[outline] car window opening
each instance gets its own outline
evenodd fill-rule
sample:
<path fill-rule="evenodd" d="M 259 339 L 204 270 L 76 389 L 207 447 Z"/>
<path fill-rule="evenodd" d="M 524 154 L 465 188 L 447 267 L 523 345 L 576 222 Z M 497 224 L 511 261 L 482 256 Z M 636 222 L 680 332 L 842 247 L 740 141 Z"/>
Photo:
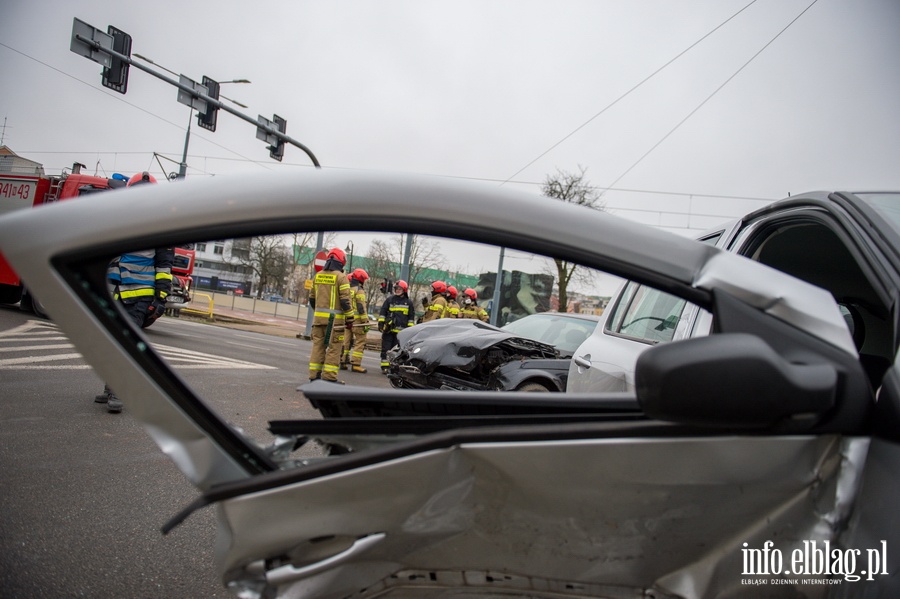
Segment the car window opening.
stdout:
<path fill-rule="evenodd" d="M 855 251 L 828 225 L 820 220 L 792 220 L 775 223 L 760 230 L 758 234 L 747 243 L 741 253 L 759 262 L 828 290 L 840 306 L 860 355 L 860 359 L 874 389 L 878 388 L 889 365 L 893 349 L 889 323 L 890 309 L 886 306 L 867 269 L 862 267 Z"/>

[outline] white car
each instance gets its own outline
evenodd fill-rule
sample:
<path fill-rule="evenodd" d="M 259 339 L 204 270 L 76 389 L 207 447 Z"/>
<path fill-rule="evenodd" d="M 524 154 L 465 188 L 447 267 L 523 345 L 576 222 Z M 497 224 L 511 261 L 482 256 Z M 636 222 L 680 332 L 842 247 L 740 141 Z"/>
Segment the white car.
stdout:
<path fill-rule="evenodd" d="M 810 282 L 828 291 L 838 303 L 873 388 L 878 388 L 894 358 L 897 326 L 892 316 L 896 299 L 900 193 L 832 193 L 818 192 L 798 195 L 771 205 L 705 233 L 698 239 L 704 243 L 739 254 Z M 568 377 L 567 392 L 634 390 L 635 367 L 639 354 L 656 344 L 710 334 L 714 323 L 710 313 L 684 300 L 654 288 L 631 281 L 623 284 L 611 301 L 602 322 L 575 352 Z"/>
<path fill-rule="evenodd" d="M 882 328 L 866 339 L 885 361 L 877 398 L 856 344 L 831 293 L 744 257 L 586 208 L 486 185 L 413 177 L 320 171 L 146 186 L 86 202 L 68 202 L 0 217 L 0 248 L 77 348 L 125 402 L 124 416 L 136 418 L 197 489 L 197 501 L 173 516 L 169 529 L 201 507 L 215 505 L 218 535 L 215 560 L 223 584 L 241 598 L 300 597 L 331 599 L 618 598 L 757 597 L 763 594 L 900 597 L 900 525 L 896 503 L 900 488 L 900 370 L 897 364 L 897 255 L 865 263 L 872 294 L 859 295 L 862 320 L 880 318 Z M 201 392 L 186 371 L 177 371 L 111 299 L 104 275 L 109 259 L 128 250 L 209 240 L 304 232 L 349 230 L 411 233 L 460 239 L 570 260 L 649 286 L 710 312 L 715 334 L 650 347 L 636 359 L 634 392 L 507 393 L 380 389 L 315 382 L 300 387 L 306 402 L 494 403 L 520 408 L 513 413 L 405 418 L 301 419 L 271 422 L 264 439 L 231 424 L 237 412 L 266 421 L 265 407 L 239 388 L 241 371 L 222 371 L 236 383 L 224 411 L 221 398 Z M 302 453 L 314 441 L 348 450 L 331 455 Z M 854 244 L 859 255 L 889 254 L 887 245 Z M 305 356 L 298 356 L 297 383 L 305 380 Z M 861 233 L 847 226 L 840 231 L 853 241 Z"/>

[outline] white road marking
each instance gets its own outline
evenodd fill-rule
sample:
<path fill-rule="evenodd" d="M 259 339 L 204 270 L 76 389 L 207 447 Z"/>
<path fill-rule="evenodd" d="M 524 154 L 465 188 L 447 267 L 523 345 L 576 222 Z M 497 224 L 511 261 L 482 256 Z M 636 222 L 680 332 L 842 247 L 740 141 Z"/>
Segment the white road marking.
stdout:
<path fill-rule="evenodd" d="M 42 341 L 67 341 L 66 337 L 60 336 L 58 327 L 46 321 L 29 320 L 24 324 L 7 331 L 0 331 L 0 352 L 7 353 L 38 352 L 19 357 L 0 359 L 0 370 L 70 370 L 91 369 L 90 365 L 83 363 L 83 358 L 79 353 L 45 353 L 50 350 L 71 349 L 75 347 L 70 343 L 51 343 L 41 344 Z M 153 348 L 174 368 L 179 370 L 194 369 L 277 369 L 277 367 L 240 360 L 159 344 L 153 344 Z M 77 364 L 64 364 L 59 362 L 78 360 L 82 362 Z"/>

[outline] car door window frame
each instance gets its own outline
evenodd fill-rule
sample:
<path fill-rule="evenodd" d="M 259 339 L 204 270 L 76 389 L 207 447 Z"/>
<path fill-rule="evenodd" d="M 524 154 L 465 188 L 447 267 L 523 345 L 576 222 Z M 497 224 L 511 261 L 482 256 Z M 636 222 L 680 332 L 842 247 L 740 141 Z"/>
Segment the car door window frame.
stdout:
<path fill-rule="evenodd" d="M 617 299 L 610 317 L 604 324 L 604 332 L 610 335 L 646 344 L 653 345 L 687 337 L 695 329 L 700 311 L 699 306 L 648 286 L 629 281 L 623 287 Z M 658 318 L 667 321 L 676 316 L 675 325 L 671 327 L 672 334 L 667 338 L 654 339 L 649 337 L 623 333 L 623 322 L 635 304 L 635 300 L 642 292 L 647 293 L 659 294 L 675 298 L 676 302 L 682 304 L 676 315 L 671 309 L 666 315 Z M 719 247 L 731 239 L 738 229 L 740 221 L 733 221 L 723 228 L 705 234 L 698 238 L 699 242 Z M 703 334 L 709 334 L 707 329 Z M 653 302 L 654 306 L 659 298 Z"/>

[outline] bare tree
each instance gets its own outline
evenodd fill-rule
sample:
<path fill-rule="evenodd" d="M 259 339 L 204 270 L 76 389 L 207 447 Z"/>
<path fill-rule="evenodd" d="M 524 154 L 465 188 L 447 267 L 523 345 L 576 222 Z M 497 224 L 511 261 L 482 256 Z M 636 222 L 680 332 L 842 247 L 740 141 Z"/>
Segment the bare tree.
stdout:
<path fill-rule="evenodd" d="M 586 168 L 579 166 L 577 174 L 557 169 L 556 174 L 547 176 L 542 187 L 542 192 L 545 196 L 562 201 L 579 205 L 598 210 L 603 210 L 605 206 L 601 201 L 602 194 L 585 179 Z M 585 269 L 578 270 L 578 264 L 561 258 L 554 258 L 557 281 L 559 305 L 559 311 L 567 311 L 568 303 L 568 289 L 571 282 L 584 280 L 585 283 L 592 277 L 593 271 Z"/>
<path fill-rule="evenodd" d="M 286 280 L 292 272 L 293 257 L 284 237 L 276 236 L 251 237 L 249 244 L 249 250 L 246 254 L 241 253 L 237 258 L 241 265 L 250 269 L 257 275 L 259 282 L 257 293 L 258 298 L 264 290 L 273 286 L 280 292 L 284 291 L 284 287 Z"/>
<path fill-rule="evenodd" d="M 367 293 L 370 303 L 376 292 L 380 290 L 380 286 L 385 278 L 395 283 L 399 278 L 404 252 L 406 239 L 404 235 L 398 235 L 388 240 L 375 240 L 371 244 L 367 255 L 370 279 L 367 288 Z M 419 282 L 422 272 L 429 269 L 440 270 L 444 268 L 445 261 L 437 241 L 427 237 L 413 236 L 410 255 L 409 280 L 409 296 L 415 299 L 427 283 Z"/>

